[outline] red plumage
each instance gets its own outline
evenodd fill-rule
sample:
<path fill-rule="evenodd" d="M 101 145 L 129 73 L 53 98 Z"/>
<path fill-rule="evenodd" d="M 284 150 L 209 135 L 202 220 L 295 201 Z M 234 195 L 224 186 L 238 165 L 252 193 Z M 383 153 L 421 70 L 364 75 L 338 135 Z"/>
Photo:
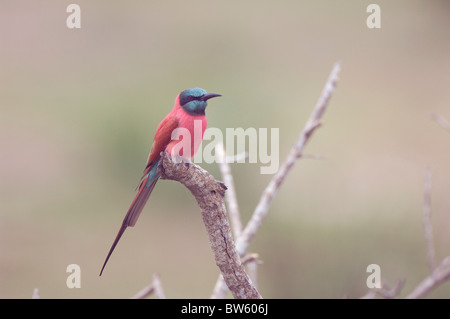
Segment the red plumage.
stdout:
<path fill-rule="evenodd" d="M 180 104 L 180 96 L 184 91 L 176 97 L 174 106 L 171 112 L 162 120 L 158 126 L 154 137 L 153 142 L 141 180 L 138 192 L 130 206 L 114 241 L 107 256 L 100 273 L 101 275 L 110 257 L 126 228 L 134 226 L 159 178 L 156 165 L 158 164 L 161 152 L 166 151 L 172 155 L 179 155 L 189 159 L 193 157 L 201 144 L 207 124 L 206 116 L 204 114 L 191 114 L 184 109 Z M 200 96 L 195 97 L 204 102 L 203 111 L 206 106 L 206 100 L 212 97 L 221 96 L 217 94 L 211 94 L 207 95 L 205 91 L 205 94 Z M 190 137 L 185 134 L 189 132 Z M 189 148 L 190 152 L 186 152 Z M 193 89 L 198 90 L 204 91 L 200 89 Z"/>

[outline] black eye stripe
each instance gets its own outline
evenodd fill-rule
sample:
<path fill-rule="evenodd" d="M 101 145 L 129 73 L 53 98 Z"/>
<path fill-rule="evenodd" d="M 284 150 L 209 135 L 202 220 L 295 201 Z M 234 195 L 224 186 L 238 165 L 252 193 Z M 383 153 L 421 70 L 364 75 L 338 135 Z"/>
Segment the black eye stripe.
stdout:
<path fill-rule="evenodd" d="M 199 100 L 201 99 L 201 95 L 200 97 L 190 96 L 185 96 L 187 97 L 182 97 L 181 101 L 180 99 L 180 104 L 183 105 L 194 100 Z"/>

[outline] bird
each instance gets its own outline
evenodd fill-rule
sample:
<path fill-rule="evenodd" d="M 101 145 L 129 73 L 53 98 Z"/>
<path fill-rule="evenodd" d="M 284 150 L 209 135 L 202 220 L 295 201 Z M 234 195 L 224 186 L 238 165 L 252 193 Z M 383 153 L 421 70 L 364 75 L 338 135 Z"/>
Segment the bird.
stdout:
<path fill-rule="evenodd" d="M 183 91 L 175 98 L 174 106 L 170 113 L 161 121 L 157 128 L 144 170 L 139 184 L 137 193 L 128 210 L 122 223 L 115 239 L 108 253 L 100 272 L 101 276 L 108 261 L 116 246 L 126 229 L 135 225 L 159 178 L 158 166 L 160 159 L 160 152 L 165 151 L 171 155 L 178 155 L 183 158 L 190 159 L 195 155 L 201 143 L 207 124 L 205 112 L 208 100 L 222 95 L 214 93 L 208 93 L 204 90 L 200 88 L 191 88 Z M 190 140 L 183 135 L 183 139 L 177 138 L 176 134 L 172 134 L 178 129 L 187 129 L 190 134 Z M 197 131 L 197 127 L 196 123 L 201 123 L 201 137 Z M 183 152 L 183 145 L 185 145 L 187 151 Z"/>

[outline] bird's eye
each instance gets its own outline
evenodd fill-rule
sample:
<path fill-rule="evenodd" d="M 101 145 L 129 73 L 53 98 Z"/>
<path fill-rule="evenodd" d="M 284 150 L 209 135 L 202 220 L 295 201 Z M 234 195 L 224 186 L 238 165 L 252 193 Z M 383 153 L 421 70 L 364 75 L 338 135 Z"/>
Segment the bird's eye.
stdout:
<path fill-rule="evenodd" d="M 201 100 L 202 96 L 196 97 L 198 96 L 189 95 L 188 96 L 182 97 L 180 99 L 180 104 L 183 105 L 184 105 L 192 101 L 197 100 Z"/>
<path fill-rule="evenodd" d="M 192 101 L 192 96 L 180 96 L 180 104 L 183 105 L 184 105 L 189 102 Z"/>
<path fill-rule="evenodd" d="M 190 102 L 196 99 L 195 98 L 194 96 L 188 96 L 186 100 L 186 103 Z"/>

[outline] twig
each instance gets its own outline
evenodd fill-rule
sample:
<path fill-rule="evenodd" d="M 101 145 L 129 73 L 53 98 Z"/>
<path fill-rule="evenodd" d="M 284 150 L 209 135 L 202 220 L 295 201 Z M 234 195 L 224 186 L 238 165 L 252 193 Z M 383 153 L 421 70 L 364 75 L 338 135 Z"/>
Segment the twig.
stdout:
<path fill-rule="evenodd" d="M 423 221 L 427 248 L 427 259 L 431 274 L 427 277 L 418 285 L 414 289 L 410 294 L 405 297 L 407 299 L 414 299 L 423 298 L 439 285 L 448 280 L 450 280 L 450 256 L 447 256 L 437 267 L 435 264 L 435 254 L 433 242 L 433 231 L 431 223 L 431 173 L 428 167 L 425 172 L 424 195 L 424 202 L 423 207 L 424 217 Z M 381 292 L 377 290 L 371 290 L 362 298 L 373 298 L 375 293 Z M 381 295 L 386 298 L 392 298 L 399 293 L 394 294 Z"/>
<path fill-rule="evenodd" d="M 432 112 L 431 117 L 430 115 L 431 119 L 435 121 L 444 129 L 449 132 L 450 132 L 450 124 L 445 118 L 440 115 L 433 113 Z"/>
<path fill-rule="evenodd" d="M 432 291 L 432 290 L 445 281 L 450 279 L 450 255 L 442 261 L 440 265 L 436 267 L 432 274 L 423 280 L 405 299 L 415 299 L 422 298 Z"/>
<path fill-rule="evenodd" d="M 156 293 L 155 294 L 158 299 L 165 299 L 165 297 L 159 275 L 158 274 L 154 274 L 152 284 L 149 285 L 143 289 L 131 298 L 132 299 L 142 299 L 146 298 L 152 294 L 152 293 Z"/>
<path fill-rule="evenodd" d="M 159 275 L 157 274 L 155 274 L 153 280 L 154 290 L 155 288 L 155 293 L 158 299 L 165 299 L 165 295 L 163 290 Z"/>
<path fill-rule="evenodd" d="M 237 253 L 226 214 L 224 202 L 224 198 L 226 187 L 224 184 L 217 181 L 208 172 L 196 165 L 190 162 L 176 160 L 176 164 L 166 152 L 162 152 L 158 169 L 162 179 L 175 180 L 187 187 L 196 199 L 202 213 L 202 217 L 207 231 L 211 248 L 214 254 L 216 263 L 220 270 L 228 287 L 235 298 L 242 299 L 258 299 L 262 297 L 253 285 L 241 262 L 239 254 Z"/>
<path fill-rule="evenodd" d="M 225 158 L 226 163 L 239 163 L 245 161 L 249 156 L 247 152 L 243 152 L 235 155 L 227 155 Z M 224 145 L 221 143 L 220 143 L 220 144 Z"/>
<path fill-rule="evenodd" d="M 431 223 L 431 171 L 427 168 L 425 175 L 424 198 L 424 227 L 427 246 L 427 259 L 431 274 L 420 283 L 406 298 L 409 299 L 413 299 L 422 298 L 443 282 L 450 279 L 450 256 L 446 257 L 436 268 L 435 261 L 435 252 L 433 242 L 433 231 Z"/>
<path fill-rule="evenodd" d="M 431 223 L 431 172 L 427 167 L 425 174 L 424 192 L 423 215 L 423 220 L 425 236 L 426 241 L 427 255 L 428 266 L 431 274 L 435 269 L 436 265 L 435 258 L 435 253 L 433 241 L 433 231 Z"/>
<path fill-rule="evenodd" d="M 404 279 L 401 279 L 397 280 L 396 285 L 392 288 L 386 283 L 382 282 L 382 284 L 381 288 L 374 288 L 370 290 L 369 291 L 366 295 L 362 296 L 361 299 L 374 299 L 377 294 L 383 298 L 386 299 L 392 299 L 399 295 L 404 286 L 405 282 L 405 280 Z"/>
<path fill-rule="evenodd" d="M 259 255 L 255 253 L 251 253 L 253 254 L 248 254 L 246 255 L 241 259 L 243 264 L 247 266 L 247 270 L 254 286 L 258 289 L 258 265 L 262 263 L 259 259 Z"/>
<path fill-rule="evenodd" d="M 260 226 L 269 209 L 269 207 L 278 190 L 297 159 L 301 157 L 305 146 L 315 130 L 320 126 L 322 117 L 327 107 L 330 98 L 336 86 L 340 69 L 340 63 L 336 63 L 333 68 L 323 89 L 319 99 L 308 120 L 299 138 L 290 151 L 285 161 L 278 171 L 274 176 L 264 191 L 253 213 L 251 218 L 243 231 L 236 241 L 236 247 L 239 254 L 243 256 L 253 238 Z M 226 291 L 222 280 L 219 276 L 210 298 L 224 298 Z"/>
<path fill-rule="evenodd" d="M 153 284 L 150 284 L 137 293 L 137 294 L 130 298 L 131 299 L 144 299 L 150 296 L 155 290 Z"/>
<path fill-rule="evenodd" d="M 223 143 L 218 143 L 215 148 L 215 151 L 224 184 L 227 186 L 227 191 L 225 195 L 225 200 L 226 200 L 232 228 L 235 238 L 239 237 L 242 231 L 242 224 L 235 190 L 233 177 L 231 173 L 231 169 L 227 159 Z"/>
<path fill-rule="evenodd" d="M 217 280 L 210 297 L 212 299 L 223 299 L 225 296 L 228 290 L 227 285 L 226 285 L 223 277 L 222 274 L 220 274 Z"/>
<path fill-rule="evenodd" d="M 32 299 L 40 299 L 39 291 L 38 288 L 36 288 L 33 290 Z"/>
<path fill-rule="evenodd" d="M 252 262 L 257 262 L 258 264 L 262 263 L 259 259 L 259 255 L 256 253 L 250 253 L 241 258 L 241 262 L 245 265 Z"/>
<path fill-rule="evenodd" d="M 250 220 L 241 235 L 237 240 L 237 248 L 240 255 L 244 254 L 252 239 L 256 233 L 268 211 L 271 203 L 275 195 L 296 161 L 302 154 L 304 148 L 315 130 L 320 126 L 322 116 L 326 109 L 329 100 L 336 86 L 340 69 L 340 64 L 336 63 L 328 79 L 319 99 L 298 140 L 294 145 L 284 163 L 269 183 L 262 195 L 259 202 L 256 207 Z"/>

